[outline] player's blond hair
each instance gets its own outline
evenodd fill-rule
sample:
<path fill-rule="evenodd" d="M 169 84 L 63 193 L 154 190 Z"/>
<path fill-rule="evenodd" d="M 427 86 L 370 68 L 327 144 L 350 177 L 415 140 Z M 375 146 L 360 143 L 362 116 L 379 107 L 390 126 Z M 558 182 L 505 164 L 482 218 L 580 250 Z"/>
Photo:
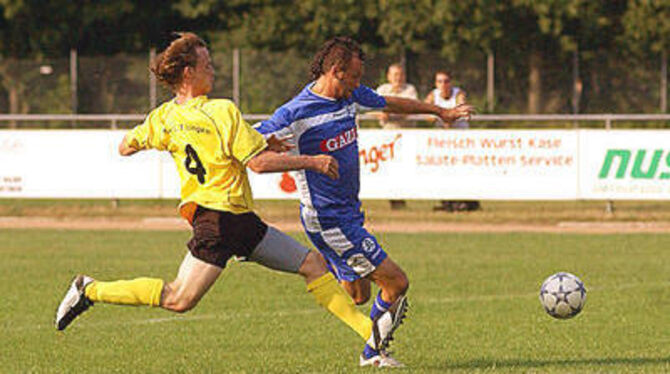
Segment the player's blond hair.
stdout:
<path fill-rule="evenodd" d="M 196 34 L 189 32 L 175 33 L 179 37 L 172 41 L 169 46 L 154 59 L 150 64 L 150 69 L 155 75 L 158 80 L 174 92 L 182 82 L 185 67 L 195 67 L 198 59 L 197 48 L 202 47 L 207 47 L 206 43 Z"/>

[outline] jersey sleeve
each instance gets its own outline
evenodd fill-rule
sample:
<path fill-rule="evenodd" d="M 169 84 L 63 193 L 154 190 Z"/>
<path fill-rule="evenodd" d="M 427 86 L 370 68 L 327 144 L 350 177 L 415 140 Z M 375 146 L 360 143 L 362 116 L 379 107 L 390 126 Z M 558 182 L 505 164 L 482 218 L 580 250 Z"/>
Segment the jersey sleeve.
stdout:
<path fill-rule="evenodd" d="M 252 128 L 243 118 L 239 110 L 233 105 L 231 105 L 234 124 L 235 125 L 230 127 L 233 132 L 230 137 L 230 142 L 229 147 L 232 158 L 233 157 L 245 165 L 255 156 L 267 147 L 267 143 L 264 137 Z"/>
<path fill-rule="evenodd" d="M 289 110 L 283 107 L 277 109 L 270 119 L 258 123 L 254 125 L 254 129 L 267 138 L 272 135 L 274 135 L 279 138 L 283 138 L 292 134 L 292 130 L 290 126 L 293 122 L 291 114 Z"/>
<path fill-rule="evenodd" d="M 130 130 L 126 136 L 126 145 L 138 150 L 155 149 L 163 151 L 167 149 L 169 135 L 165 130 L 160 107 L 148 114 L 143 123 Z"/>
<path fill-rule="evenodd" d="M 370 88 L 361 84 L 352 94 L 353 99 L 358 105 L 362 110 L 381 109 L 387 106 L 386 100 L 380 95 Z"/>

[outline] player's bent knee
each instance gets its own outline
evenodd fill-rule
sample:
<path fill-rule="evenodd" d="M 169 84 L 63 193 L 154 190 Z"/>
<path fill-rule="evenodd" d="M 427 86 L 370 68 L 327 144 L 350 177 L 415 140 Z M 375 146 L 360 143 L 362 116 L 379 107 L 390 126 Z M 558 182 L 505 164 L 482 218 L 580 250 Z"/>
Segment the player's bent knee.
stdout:
<path fill-rule="evenodd" d="M 299 269 L 299 274 L 307 278 L 312 278 L 320 276 L 324 274 L 328 271 L 325 260 L 322 255 L 314 251 L 310 251 L 305 258 L 305 259 Z"/>
<path fill-rule="evenodd" d="M 403 271 L 400 271 L 398 276 L 395 279 L 395 286 L 396 292 L 400 295 L 404 295 L 407 291 L 409 287 L 409 280 L 406 275 Z"/>
<path fill-rule="evenodd" d="M 407 277 L 401 270 L 393 279 L 393 280 L 387 289 L 390 297 L 394 300 L 406 294 L 409 288 L 409 281 Z"/>

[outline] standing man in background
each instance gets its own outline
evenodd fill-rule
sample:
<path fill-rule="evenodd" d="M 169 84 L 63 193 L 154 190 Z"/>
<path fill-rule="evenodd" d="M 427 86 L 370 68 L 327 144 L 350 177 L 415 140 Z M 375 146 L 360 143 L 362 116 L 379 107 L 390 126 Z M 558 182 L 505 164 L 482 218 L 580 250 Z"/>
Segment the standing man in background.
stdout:
<path fill-rule="evenodd" d="M 435 75 L 435 87 L 427 96 L 424 101 L 447 109 L 451 109 L 461 105 L 466 104 L 466 92 L 460 88 L 451 85 L 451 73 L 444 70 L 438 70 Z M 459 211 L 472 211 L 481 209 L 479 201 L 452 201 L 442 200 L 438 206 L 433 209 L 437 211 L 446 211 L 450 212 Z M 468 118 L 462 117 L 451 121 L 444 121 L 443 126 L 445 128 L 467 129 L 469 126 Z"/>
<path fill-rule="evenodd" d="M 406 73 L 402 64 L 398 63 L 394 63 L 387 68 L 387 82 L 379 86 L 376 90 L 377 94 L 382 96 L 399 97 L 418 100 L 418 94 L 415 86 L 406 82 Z M 407 114 L 401 114 L 381 112 L 379 115 L 380 121 L 380 126 L 384 129 L 396 129 L 410 127 L 416 127 L 416 121 L 406 120 Z"/>

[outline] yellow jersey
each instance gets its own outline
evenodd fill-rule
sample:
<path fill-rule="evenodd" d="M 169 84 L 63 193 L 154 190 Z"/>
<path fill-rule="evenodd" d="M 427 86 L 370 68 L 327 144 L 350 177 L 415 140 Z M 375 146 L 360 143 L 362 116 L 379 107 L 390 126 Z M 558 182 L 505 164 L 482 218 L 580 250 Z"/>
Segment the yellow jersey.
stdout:
<path fill-rule="evenodd" d="M 267 147 L 264 137 L 245 122 L 239 110 L 231 101 L 223 99 L 209 99 L 205 96 L 199 96 L 179 105 L 173 100 L 167 102 L 150 112 L 143 123 L 130 131 L 126 137 L 126 145 L 139 150 L 150 149 L 164 150 L 170 152 L 175 162 L 181 181 L 181 203 L 179 209 L 180 214 L 190 222 L 197 205 L 216 210 L 228 211 L 236 214 L 248 212 L 253 209 L 253 199 L 245 164 L 256 155 Z"/>

